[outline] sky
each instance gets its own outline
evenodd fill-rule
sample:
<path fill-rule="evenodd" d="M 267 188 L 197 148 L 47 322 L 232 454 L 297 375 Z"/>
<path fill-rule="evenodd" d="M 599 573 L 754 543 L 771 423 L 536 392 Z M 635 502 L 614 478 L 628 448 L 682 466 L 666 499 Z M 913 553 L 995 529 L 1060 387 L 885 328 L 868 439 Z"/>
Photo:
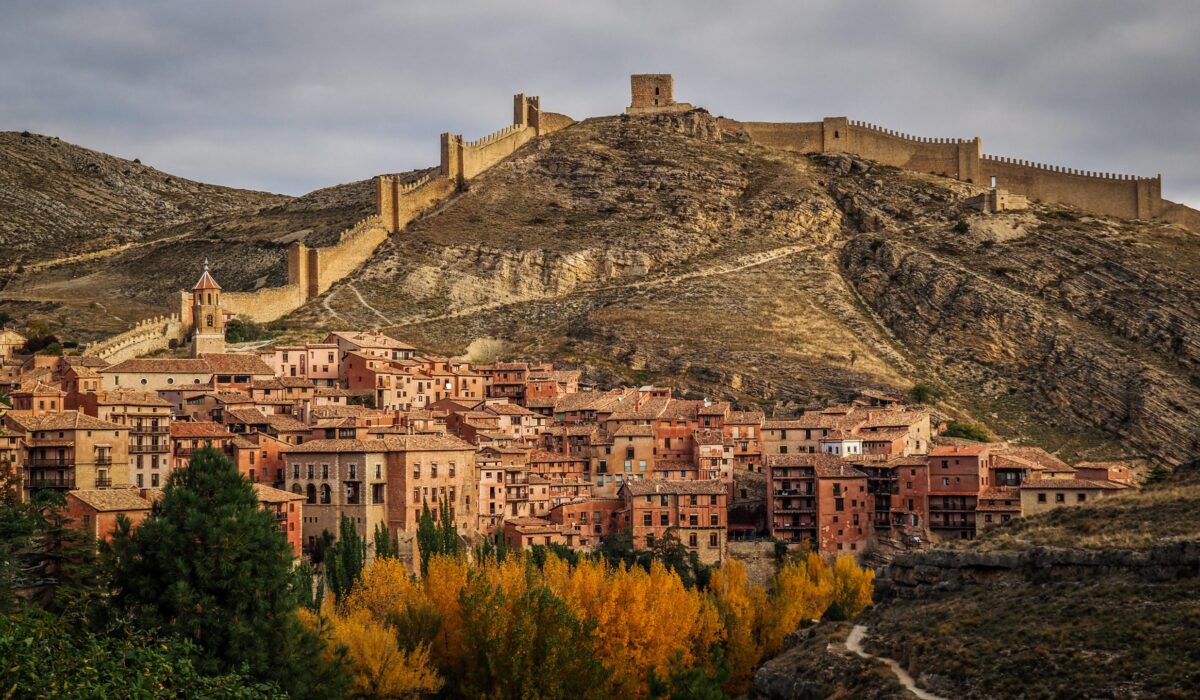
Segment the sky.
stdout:
<path fill-rule="evenodd" d="M 923 137 L 981 137 L 985 153 L 1092 170 L 1149 176 L 1162 173 L 1164 197 L 1200 207 L 1200 8 L 1196 0 L 924 1 L 619 1 L 445 0 L 434 2 L 204 0 L 191 2 L 83 0 L 0 0 L 0 130 L 29 130 L 143 162 L 176 175 L 217 184 L 293 194 L 343 182 L 437 164 L 439 133 L 449 130 L 475 140 L 510 123 L 513 93 L 540 95 L 543 109 L 579 118 L 620 113 L 628 103 L 630 73 L 673 73 L 676 98 L 736 119 L 767 121 L 811 121 L 842 115 Z"/>

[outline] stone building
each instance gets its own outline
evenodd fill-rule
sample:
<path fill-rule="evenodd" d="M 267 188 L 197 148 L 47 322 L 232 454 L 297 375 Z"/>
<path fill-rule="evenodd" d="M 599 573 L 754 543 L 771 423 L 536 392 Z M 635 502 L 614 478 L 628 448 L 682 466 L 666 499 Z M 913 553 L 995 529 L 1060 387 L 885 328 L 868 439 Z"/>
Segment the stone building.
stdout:
<path fill-rule="evenodd" d="M 692 104 L 675 102 L 673 95 L 673 77 L 669 74 L 633 74 L 631 78 L 631 105 L 625 110 L 626 114 L 648 114 L 668 112 L 681 112 L 688 111 L 694 108 Z"/>
<path fill-rule="evenodd" d="M 654 541 L 670 533 L 675 534 L 685 546 L 697 554 L 701 562 L 707 564 L 717 563 L 723 560 L 727 535 L 728 486 L 719 480 L 693 481 L 665 481 L 654 479 L 623 483 L 619 493 L 624 504 L 623 525 L 632 528 L 635 545 L 642 548 L 650 548 Z"/>

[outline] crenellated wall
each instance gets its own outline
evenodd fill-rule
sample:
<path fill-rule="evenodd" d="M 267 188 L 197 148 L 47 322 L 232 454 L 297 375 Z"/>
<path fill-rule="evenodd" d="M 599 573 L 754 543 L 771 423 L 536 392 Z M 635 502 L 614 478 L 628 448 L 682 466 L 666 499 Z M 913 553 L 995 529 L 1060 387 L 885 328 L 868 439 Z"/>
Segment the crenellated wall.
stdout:
<path fill-rule="evenodd" d="M 186 329 L 178 315 L 173 314 L 168 316 L 160 316 L 142 320 L 124 332 L 84 347 L 82 354 L 101 358 L 113 364 L 142 355 L 169 347 L 172 341 L 179 341 L 183 339 Z"/>
<path fill-rule="evenodd" d="M 981 184 L 990 184 L 992 178 L 996 178 L 996 186 L 1040 201 L 1063 203 L 1088 211 L 1134 219 L 1152 218 L 1162 212 L 1161 177 L 1145 178 L 1128 175 L 1085 171 L 1015 159 L 983 155 L 981 162 Z"/>
<path fill-rule="evenodd" d="M 362 220 L 341 233 L 337 245 L 312 249 L 300 243 L 293 243 L 288 250 L 288 282 L 285 286 L 264 288 L 250 292 L 224 292 L 223 307 L 227 313 L 261 322 L 271 321 L 282 317 L 323 293 L 369 259 L 390 234 L 402 229 L 415 218 L 452 194 L 466 181 L 485 171 L 535 137 L 570 125 L 573 121 L 564 115 L 548 114 L 544 120 L 538 96 L 514 95 L 513 124 L 483 138 L 468 142 L 458 135 L 442 134 L 439 170 L 411 182 L 403 182 L 397 176 L 385 175 L 377 177 L 377 214 Z M 180 314 L 186 328 L 191 327 L 190 308 L 185 293 Z"/>
<path fill-rule="evenodd" d="M 1147 219 L 1167 213 L 1170 219 L 1185 225 L 1200 218 L 1194 210 L 1164 201 L 1161 196 L 1161 179 L 1085 171 L 1000 157 L 982 155 L 981 139 L 931 138 L 911 135 L 843 117 L 829 117 L 820 122 L 783 123 L 743 122 L 721 118 L 718 125 L 725 131 L 744 134 L 757 144 L 804 153 L 845 152 L 902 169 L 945 176 L 989 187 L 994 176 L 996 187 L 1043 202 L 1068 204 L 1093 213 L 1123 217 Z"/>

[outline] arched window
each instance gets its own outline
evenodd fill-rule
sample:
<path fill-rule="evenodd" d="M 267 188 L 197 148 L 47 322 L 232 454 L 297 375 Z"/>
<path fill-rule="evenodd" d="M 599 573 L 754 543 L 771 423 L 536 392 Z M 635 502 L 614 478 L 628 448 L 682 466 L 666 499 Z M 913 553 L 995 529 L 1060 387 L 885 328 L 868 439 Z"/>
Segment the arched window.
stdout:
<path fill-rule="evenodd" d="M 316 488 L 314 484 L 307 484 L 307 504 L 317 504 Z"/>
<path fill-rule="evenodd" d="M 320 489 L 321 497 L 320 504 L 331 504 L 331 487 L 327 484 L 323 484 Z"/>
<path fill-rule="evenodd" d="M 840 135 L 838 130 L 835 130 L 834 134 L 834 138 L 836 139 L 840 138 Z"/>
<path fill-rule="evenodd" d="M 212 314 L 208 314 L 206 317 L 206 322 L 207 326 L 212 327 L 214 324 L 214 318 Z"/>
<path fill-rule="evenodd" d="M 293 484 L 292 491 L 294 493 L 300 495 L 302 495 L 302 489 L 300 485 L 298 484 Z"/>

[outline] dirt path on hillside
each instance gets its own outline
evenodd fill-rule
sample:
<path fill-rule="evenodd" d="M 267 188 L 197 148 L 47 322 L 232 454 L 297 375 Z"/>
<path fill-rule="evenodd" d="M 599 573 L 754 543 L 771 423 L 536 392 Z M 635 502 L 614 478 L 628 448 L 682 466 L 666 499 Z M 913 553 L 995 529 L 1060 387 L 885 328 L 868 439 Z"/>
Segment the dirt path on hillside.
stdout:
<path fill-rule="evenodd" d="M 878 657 L 870 654 L 863 649 L 862 642 L 867 628 L 863 625 L 855 625 L 848 636 L 845 643 L 846 648 L 863 658 L 879 660 L 886 664 L 892 671 L 903 686 L 921 700 L 949 700 L 940 696 L 936 695 L 917 687 L 913 678 L 896 660 L 884 657 Z"/>
<path fill-rule="evenodd" d="M 187 237 L 190 233 L 182 233 L 171 236 L 146 241 L 132 242 L 104 249 L 21 265 L 14 265 L 0 269 L 0 273 L 13 273 L 21 269 L 25 272 L 33 272 L 73 263 L 99 259 L 137 248 L 152 246 L 177 240 Z"/>

